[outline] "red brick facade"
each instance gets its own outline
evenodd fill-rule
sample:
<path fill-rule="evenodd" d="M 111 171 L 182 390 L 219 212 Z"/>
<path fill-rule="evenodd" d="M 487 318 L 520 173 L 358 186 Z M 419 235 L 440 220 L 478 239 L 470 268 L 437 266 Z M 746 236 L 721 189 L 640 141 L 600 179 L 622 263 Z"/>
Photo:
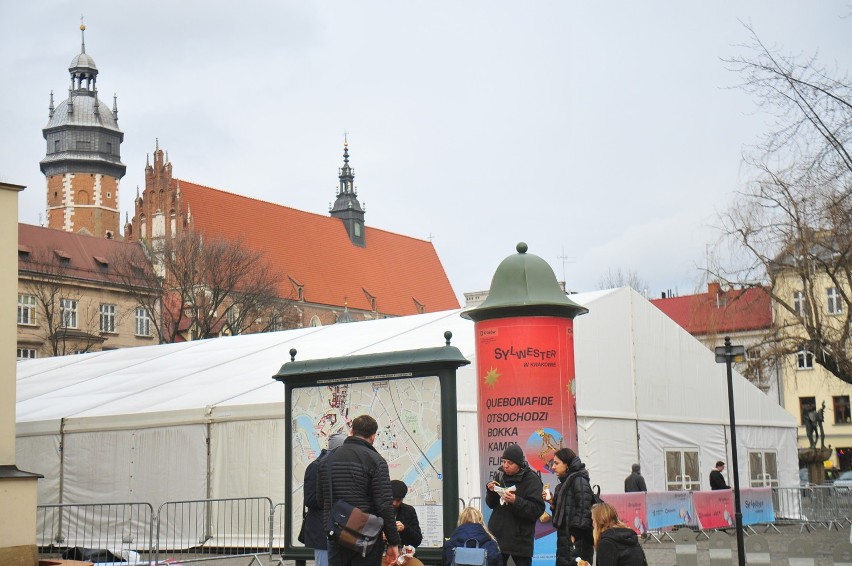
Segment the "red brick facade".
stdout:
<path fill-rule="evenodd" d="M 86 173 L 68 173 L 61 175 L 47 176 L 47 227 L 68 232 L 79 233 L 101 237 L 120 238 L 120 217 L 118 201 L 119 180 L 109 175 Z"/>

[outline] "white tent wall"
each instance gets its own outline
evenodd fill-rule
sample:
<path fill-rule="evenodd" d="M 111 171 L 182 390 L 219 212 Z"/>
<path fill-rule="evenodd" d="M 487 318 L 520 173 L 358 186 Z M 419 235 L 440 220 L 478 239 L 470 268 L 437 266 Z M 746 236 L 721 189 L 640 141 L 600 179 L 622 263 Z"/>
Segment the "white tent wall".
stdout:
<path fill-rule="evenodd" d="M 268 495 L 276 504 L 284 499 L 284 387 L 270 378 L 296 347 L 300 360 L 442 345 L 444 330 L 453 331 L 452 341 L 473 364 L 459 369 L 457 387 L 460 496 L 467 502 L 480 495 L 474 326 L 456 310 L 394 319 L 148 347 L 18 363 L 18 442 L 21 466 L 47 475 L 39 484 L 39 503 L 58 502 L 60 423 L 64 419 L 64 502 L 147 501 L 156 506 L 165 501 Z M 575 342 L 580 452 L 603 491 L 619 492 L 632 463 L 641 462 L 650 489 L 664 489 L 664 461 L 660 450 L 681 436 L 700 446 L 702 473 L 708 472 L 704 461 L 729 460 L 726 449 L 727 395 L 724 365 L 714 363 L 714 355 L 636 292 L 626 288 L 571 296 L 591 311 L 575 320 Z M 734 376 L 740 446 L 777 449 L 781 486 L 796 485 L 796 420 L 738 375 Z"/>
<path fill-rule="evenodd" d="M 16 464 L 22 469 L 31 470 L 44 476 L 38 482 L 38 503 L 43 505 L 60 503 L 61 437 L 60 432 L 61 420 L 51 420 L 17 425 L 16 452 Z"/>
<path fill-rule="evenodd" d="M 710 473 L 704 462 L 729 459 L 726 425 L 729 421 L 726 373 L 725 365 L 716 363 L 714 354 L 630 287 L 597 294 L 588 304 L 591 312 L 575 320 L 575 339 L 578 409 L 579 451 L 593 478 L 605 492 L 620 492 L 633 463 L 640 463 L 649 490 L 666 490 L 664 448 L 699 447 L 701 474 Z M 741 478 L 748 478 L 746 444 L 752 441 L 755 448 L 777 450 L 780 485 L 796 486 L 797 462 L 795 435 L 795 419 L 740 375 L 735 373 L 734 384 L 737 430 L 743 429 L 742 439 L 738 438 Z M 750 425 L 764 434 L 747 432 Z M 702 477 L 703 490 L 709 488 L 706 478 Z"/>
<path fill-rule="evenodd" d="M 284 432 L 284 418 L 267 418 L 260 420 L 220 422 L 211 424 L 211 477 L 211 498 L 241 498 L 267 496 L 274 502 L 283 502 L 284 498 L 285 439 Z"/>
<path fill-rule="evenodd" d="M 599 484 L 604 493 L 623 492 L 623 480 L 630 471 L 630 464 L 640 461 L 637 455 L 638 446 L 636 442 L 636 421 L 624 419 L 578 416 L 578 451 L 589 472 L 592 484 Z M 629 462 L 626 473 L 624 469 L 624 462 Z"/>

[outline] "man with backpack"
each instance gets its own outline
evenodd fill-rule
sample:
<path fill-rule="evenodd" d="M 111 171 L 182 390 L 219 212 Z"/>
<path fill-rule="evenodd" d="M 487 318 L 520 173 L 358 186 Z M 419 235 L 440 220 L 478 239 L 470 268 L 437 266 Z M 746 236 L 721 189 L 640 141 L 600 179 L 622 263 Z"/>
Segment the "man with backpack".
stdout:
<path fill-rule="evenodd" d="M 507 564 L 511 556 L 516 566 L 531 566 L 534 546 L 536 523 L 544 511 L 545 505 L 542 494 L 543 485 L 539 476 L 526 463 L 522 448 L 516 444 L 511 444 L 503 452 L 501 466 L 486 485 L 486 504 L 492 511 L 488 527 L 500 547 L 503 565 Z"/>

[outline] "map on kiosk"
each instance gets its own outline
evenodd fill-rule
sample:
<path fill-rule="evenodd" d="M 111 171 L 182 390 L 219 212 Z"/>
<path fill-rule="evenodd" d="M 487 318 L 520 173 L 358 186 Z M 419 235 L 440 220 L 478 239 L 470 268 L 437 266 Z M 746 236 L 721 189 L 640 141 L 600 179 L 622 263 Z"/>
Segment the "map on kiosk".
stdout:
<path fill-rule="evenodd" d="M 388 463 L 391 479 L 401 479 L 409 488 L 404 502 L 416 508 L 424 538 L 421 547 L 439 547 L 443 545 L 441 407 L 440 386 L 438 376 L 386 380 L 337 382 L 308 387 L 293 388 L 292 395 L 293 436 L 292 441 L 293 475 L 293 510 L 302 510 L 304 470 L 327 445 L 329 437 L 341 430 L 348 433 L 352 419 L 363 414 L 372 415 L 380 425 L 373 445 Z"/>

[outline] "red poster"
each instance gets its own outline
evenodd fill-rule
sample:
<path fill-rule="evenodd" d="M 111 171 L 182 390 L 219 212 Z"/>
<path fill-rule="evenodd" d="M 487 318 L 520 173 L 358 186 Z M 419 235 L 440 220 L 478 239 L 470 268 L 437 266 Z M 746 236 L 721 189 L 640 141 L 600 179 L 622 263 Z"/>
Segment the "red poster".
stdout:
<path fill-rule="evenodd" d="M 733 494 L 732 490 L 718 490 L 706 492 L 692 492 L 693 505 L 698 521 L 698 527 L 701 529 L 717 529 L 730 527 L 734 525 L 734 517 Z"/>
<path fill-rule="evenodd" d="M 561 447 L 577 448 L 576 400 L 574 379 L 573 324 L 572 319 L 552 317 L 520 317 L 495 319 L 477 322 L 475 326 L 478 388 L 479 436 L 481 444 L 480 465 L 483 487 L 500 464 L 503 451 L 509 444 L 516 443 L 521 446 L 531 467 L 541 473 L 545 482 L 555 479 L 548 467 L 554 452 Z"/>

